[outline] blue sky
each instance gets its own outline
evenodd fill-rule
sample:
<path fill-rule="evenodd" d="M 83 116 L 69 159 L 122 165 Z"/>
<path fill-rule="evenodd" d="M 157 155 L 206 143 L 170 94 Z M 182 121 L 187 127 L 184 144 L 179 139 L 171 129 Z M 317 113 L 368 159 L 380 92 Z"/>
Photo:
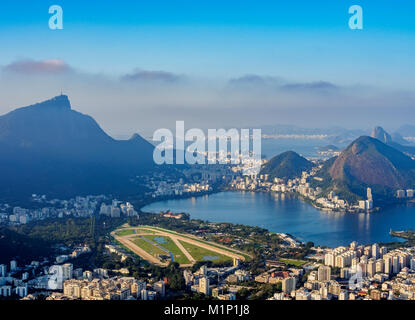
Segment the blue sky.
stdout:
<path fill-rule="evenodd" d="M 414 53 L 415 5 L 414 1 L 400 1 L 398 6 L 394 1 L 375 0 L 369 1 L 322 0 L 310 1 L 255 1 L 251 0 L 205 1 L 110 1 L 17 1 L 3 0 L 0 6 L 0 36 L 3 44 L 0 54 L 0 64 L 7 64 L 16 59 L 29 58 L 36 59 L 61 58 L 75 67 L 88 71 L 122 73 L 138 67 L 213 76 L 235 76 L 246 73 L 271 73 L 281 76 L 315 78 L 326 76 L 333 81 L 352 82 L 351 73 L 346 71 L 357 67 L 372 72 L 382 64 L 382 69 L 390 70 L 392 79 L 396 78 L 396 67 L 405 70 Z M 348 27 L 348 7 L 356 3 L 362 5 L 364 12 L 364 31 L 351 31 Z M 50 31 L 47 26 L 49 17 L 48 8 L 51 4 L 60 4 L 64 11 L 64 31 Z M 370 82 L 379 77 L 368 74 L 355 81 Z M 346 72 L 342 77 L 329 70 L 335 68 Z"/>
<path fill-rule="evenodd" d="M 344 87 L 363 86 L 376 87 L 380 90 L 411 90 L 414 82 L 415 66 L 413 59 L 415 51 L 415 1 L 359 0 L 306 0 L 302 1 L 204 0 L 101 1 L 59 0 L 16 1 L 2 0 L 0 4 L 0 67 L 4 70 L 17 70 L 7 67 L 19 61 L 45 61 L 59 59 L 79 77 L 105 75 L 107 82 L 141 70 L 171 73 L 175 75 L 191 78 L 194 84 L 198 78 L 202 87 L 207 82 L 213 86 L 249 74 L 282 79 L 287 82 L 302 83 L 325 82 Z M 64 30 L 51 31 L 48 27 L 48 7 L 53 4 L 62 5 L 64 16 Z M 364 30 L 353 31 L 348 28 L 349 13 L 348 8 L 355 4 L 363 6 Z M 59 87 L 71 88 L 75 99 L 82 105 L 84 95 L 66 78 L 57 75 L 53 82 L 50 77 L 44 84 L 57 83 L 53 90 Z M 0 105 L 0 111 L 6 111 L 9 106 L 24 102 L 22 98 L 14 100 L 10 93 Z M 41 99 L 41 94 L 26 94 L 26 99 Z M 409 108 L 406 102 L 403 108 Z M 164 104 L 158 100 L 157 105 Z"/>

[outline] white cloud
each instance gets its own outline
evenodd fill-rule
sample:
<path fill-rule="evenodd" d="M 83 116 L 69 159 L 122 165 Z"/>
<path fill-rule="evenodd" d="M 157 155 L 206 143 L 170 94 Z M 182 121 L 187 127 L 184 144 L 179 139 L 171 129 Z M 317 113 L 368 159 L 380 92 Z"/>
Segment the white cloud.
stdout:
<path fill-rule="evenodd" d="M 28 60 L 19 60 L 11 63 L 3 67 L 3 71 L 24 74 L 57 74 L 64 73 L 72 71 L 72 68 L 68 65 L 67 65 L 65 61 L 60 59 L 54 59 L 38 61 L 34 60 L 26 59 Z"/>

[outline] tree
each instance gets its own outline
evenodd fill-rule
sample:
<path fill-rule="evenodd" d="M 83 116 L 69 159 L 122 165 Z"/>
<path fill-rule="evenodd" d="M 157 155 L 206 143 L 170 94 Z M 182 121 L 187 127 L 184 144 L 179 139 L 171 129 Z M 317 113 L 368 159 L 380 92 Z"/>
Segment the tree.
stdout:
<path fill-rule="evenodd" d="M 314 243 L 312 241 L 308 241 L 305 246 L 307 250 L 312 249 L 310 248 L 314 247 Z"/>
<path fill-rule="evenodd" d="M 181 273 L 174 273 L 169 279 L 169 285 L 170 289 L 175 290 L 183 290 L 185 287 L 185 281 Z"/>
<path fill-rule="evenodd" d="M 238 300 L 247 300 L 250 295 L 250 290 L 246 288 L 243 288 L 239 290 L 236 295 Z"/>

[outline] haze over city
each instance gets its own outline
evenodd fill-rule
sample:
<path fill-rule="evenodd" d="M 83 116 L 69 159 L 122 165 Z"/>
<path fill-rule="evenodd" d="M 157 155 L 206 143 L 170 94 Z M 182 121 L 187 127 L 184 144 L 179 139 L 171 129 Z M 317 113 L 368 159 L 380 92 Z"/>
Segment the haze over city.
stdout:
<path fill-rule="evenodd" d="M 62 92 L 69 95 L 75 109 L 93 116 L 108 133 L 115 136 L 131 135 L 134 131 L 150 137 L 155 129 L 163 127 L 173 128 L 176 120 L 184 120 L 188 128 L 249 127 L 281 123 L 310 127 L 340 126 L 366 129 L 378 124 L 393 130 L 414 116 L 413 102 L 415 97 L 413 87 L 415 70 L 412 62 L 415 46 L 414 23 L 407 7 L 391 4 L 387 1 L 363 2 L 364 30 L 349 30 L 348 23 L 350 2 L 342 0 L 322 4 L 322 1 L 302 1 L 300 6 L 279 1 L 264 1 L 257 5 L 249 1 L 172 2 L 168 1 L 139 2 L 121 1 L 114 5 L 96 1 L 59 1 L 64 10 L 64 29 L 51 31 L 48 27 L 48 1 L 26 2 L 24 11 L 14 1 L 3 1 L 0 16 L 0 37 L 2 44 L 0 55 L 0 113 L 4 114 L 19 106 L 27 105 Z"/>

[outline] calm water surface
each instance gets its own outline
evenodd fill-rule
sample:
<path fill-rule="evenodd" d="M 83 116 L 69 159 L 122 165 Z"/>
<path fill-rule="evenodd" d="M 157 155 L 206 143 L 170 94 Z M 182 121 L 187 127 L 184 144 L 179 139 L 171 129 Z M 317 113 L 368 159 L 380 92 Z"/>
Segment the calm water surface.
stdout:
<path fill-rule="evenodd" d="M 318 245 L 336 246 L 348 244 L 353 241 L 357 241 L 362 244 L 377 242 L 399 241 L 399 239 L 389 236 L 390 228 L 397 230 L 415 229 L 415 207 L 401 207 L 389 208 L 379 212 L 367 214 L 328 213 L 317 210 L 309 204 L 296 198 L 275 194 L 247 192 L 222 192 L 213 195 L 176 200 L 171 200 L 153 203 L 143 208 L 142 211 L 158 212 L 170 209 L 174 212 L 185 212 L 190 214 L 192 218 L 207 220 L 213 222 L 229 222 L 261 227 L 273 232 L 279 232 L 292 234 L 302 241 L 312 241 Z"/>

